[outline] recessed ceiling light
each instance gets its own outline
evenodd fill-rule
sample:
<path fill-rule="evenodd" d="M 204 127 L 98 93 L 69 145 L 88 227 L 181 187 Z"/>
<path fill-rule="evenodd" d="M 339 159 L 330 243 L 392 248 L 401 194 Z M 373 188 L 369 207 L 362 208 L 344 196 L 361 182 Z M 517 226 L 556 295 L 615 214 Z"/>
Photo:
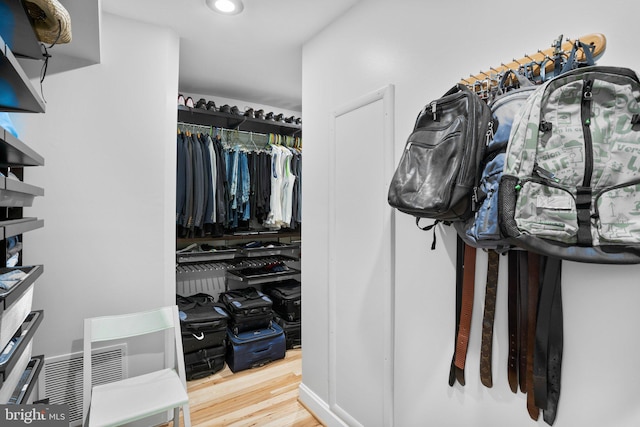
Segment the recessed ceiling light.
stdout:
<path fill-rule="evenodd" d="M 219 13 L 227 15 L 232 15 L 239 14 L 244 8 L 243 4 L 241 0 L 206 0 L 207 6 L 213 10 Z"/>

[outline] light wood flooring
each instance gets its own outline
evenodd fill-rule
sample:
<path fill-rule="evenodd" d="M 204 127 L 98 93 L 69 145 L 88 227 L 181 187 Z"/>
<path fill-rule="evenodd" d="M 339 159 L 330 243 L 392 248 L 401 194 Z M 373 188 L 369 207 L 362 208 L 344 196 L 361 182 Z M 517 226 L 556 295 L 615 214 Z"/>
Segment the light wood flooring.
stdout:
<path fill-rule="evenodd" d="M 302 349 L 288 350 L 285 359 L 273 362 L 261 367 L 233 373 L 226 367 L 221 371 L 208 377 L 187 382 L 190 403 L 191 423 L 193 427 L 223 426 L 228 427 L 315 427 L 323 425 L 298 401 L 298 389 L 301 379 L 301 371 Z"/>

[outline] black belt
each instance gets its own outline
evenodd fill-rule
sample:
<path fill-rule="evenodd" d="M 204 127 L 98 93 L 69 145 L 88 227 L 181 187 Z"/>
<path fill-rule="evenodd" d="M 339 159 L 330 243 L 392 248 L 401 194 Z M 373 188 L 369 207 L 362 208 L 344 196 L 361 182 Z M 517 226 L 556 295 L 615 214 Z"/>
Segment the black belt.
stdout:
<path fill-rule="evenodd" d="M 528 287 L 527 304 L 527 348 L 528 350 L 526 358 L 527 363 L 526 368 L 527 409 L 530 416 L 533 420 L 539 419 L 539 409 L 536 405 L 534 397 L 533 366 L 535 340 L 538 303 L 539 280 L 540 270 L 540 260 L 539 255 L 529 252 L 527 258 L 528 266 L 528 278 L 527 283 Z"/>
<path fill-rule="evenodd" d="M 519 363 L 518 367 L 520 392 L 526 393 L 527 389 L 526 379 L 528 346 L 528 338 L 527 334 L 529 330 L 528 323 L 528 255 L 526 251 L 517 251 L 518 261 L 518 345 Z"/>
<path fill-rule="evenodd" d="M 561 259 L 551 257 L 547 257 L 538 309 L 538 320 L 536 330 L 536 341 L 533 370 L 534 392 L 536 405 L 543 410 L 544 421 L 552 425 L 556 417 L 560 391 L 561 367 L 563 344 L 563 325 L 561 283 Z"/>
<path fill-rule="evenodd" d="M 510 388 L 513 393 L 517 393 L 518 387 L 518 309 L 518 271 L 517 266 L 518 256 L 515 251 L 508 251 L 508 323 L 509 343 L 508 366 L 508 381 Z"/>

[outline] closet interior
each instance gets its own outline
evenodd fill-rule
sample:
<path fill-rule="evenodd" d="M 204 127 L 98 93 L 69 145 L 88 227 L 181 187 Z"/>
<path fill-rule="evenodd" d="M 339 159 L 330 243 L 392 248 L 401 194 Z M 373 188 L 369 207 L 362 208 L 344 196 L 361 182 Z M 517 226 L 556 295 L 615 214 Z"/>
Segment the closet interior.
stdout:
<path fill-rule="evenodd" d="M 223 295 L 232 291 L 243 290 L 267 294 L 276 286 L 300 286 L 301 272 L 300 268 L 301 232 L 302 127 L 300 123 L 271 120 L 218 110 L 212 110 L 178 105 L 177 159 L 176 250 L 176 293 L 180 298 L 205 294 L 222 305 Z M 272 324 L 278 322 L 287 336 L 287 348 L 301 347 L 299 314 L 293 330 L 274 312 Z M 257 359 L 253 367 L 271 361 Z M 226 345 L 236 336 L 228 335 Z"/>
<path fill-rule="evenodd" d="M 5 257 L 4 267 L 0 268 L 0 350 L 0 404 L 31 404 L 37 394 L 35 390 L 44 361 L 44 355 L 32 356 L 32 339 L 44 317 L 43 310 L 31 311 L 35 282 L 43 272 L 43 265 L 22 266 L 22 234 L 44 227 L 44 220 L 23 216 L 23 208 L 31 206 L 35 197 L 44 196 L 44 189 L 23 182 L 24 167 L 44 166 L 44 159 L 19 138 L 7 113 L 45 113 L 45 103 L 28 78 L 17 58 L 23 58 L 27 61 L 43 60 L 40 48 L 22 5 L 18 2 L 7 2 L 9 9 L 3 12 L 9 14 L 13 25 L 0 25 L 0 116 L 0 196 L 0 257 Z"/>

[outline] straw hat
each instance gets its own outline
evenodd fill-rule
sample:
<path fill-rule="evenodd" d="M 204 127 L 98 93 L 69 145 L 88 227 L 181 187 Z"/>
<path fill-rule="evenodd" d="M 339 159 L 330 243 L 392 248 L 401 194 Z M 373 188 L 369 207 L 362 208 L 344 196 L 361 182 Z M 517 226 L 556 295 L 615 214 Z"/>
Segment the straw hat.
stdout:
<path fill-rule="evenodd" d="M 34 30 L 38 40 L 44 43 L 51 44 L 57 43 L 58 44 L 69 43 L 72 37 L 71 30 L 71 22 L 69 14 L 62 4 L 55 0 L 24 0 L 24 4 L 31 19 Z"/>

